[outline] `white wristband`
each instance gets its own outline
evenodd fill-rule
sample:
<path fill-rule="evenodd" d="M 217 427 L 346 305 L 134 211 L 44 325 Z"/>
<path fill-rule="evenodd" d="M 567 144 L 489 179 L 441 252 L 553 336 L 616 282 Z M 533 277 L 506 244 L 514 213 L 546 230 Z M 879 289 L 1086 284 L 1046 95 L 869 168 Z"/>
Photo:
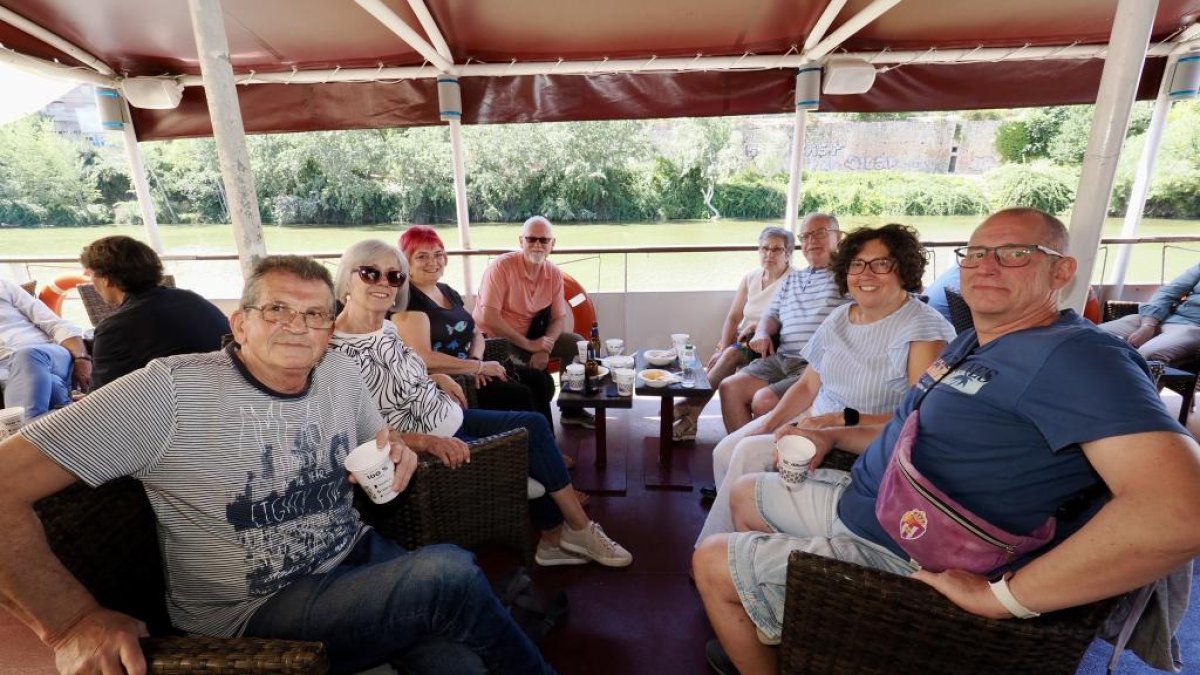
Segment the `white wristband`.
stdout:
<path fill-rule="evenodd" d="M 478 363 L 477 371 L 476 375 L 478 375 L 482 373 L 483 363 L 481 359 Z"/>
<path fill-rule="evenodd" d="M 1023 606 L 1015 597 L 1012 593 L 1008 585 L 1008 573 L 996 581 L 989 584 L 992 593 L 1005 608 L 1009 612 L 1016 618 L 1021 619 L 1030 619 L 1040 616 L 1040 613 L 1031 610 Z"/>

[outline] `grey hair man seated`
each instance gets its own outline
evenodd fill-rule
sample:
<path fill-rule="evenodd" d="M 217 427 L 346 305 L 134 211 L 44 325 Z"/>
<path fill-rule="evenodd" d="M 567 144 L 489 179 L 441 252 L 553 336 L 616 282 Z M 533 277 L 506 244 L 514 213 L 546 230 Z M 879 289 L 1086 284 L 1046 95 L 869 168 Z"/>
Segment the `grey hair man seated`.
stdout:
<path fill-rule="evenodd" d="M 553 672 L 497 599 L 469 553 L 448 544 L 408 551 L 363 525 L 352 505 L 351 484 L 342 463 L 350 450 L 373 438 L 383 448 L 390 436 L 353 360 L 325 351 L 334 326 L 332 280 L 322 264 L 296 255 L 263 258 L 246 284 L 240 308 L 230 317 L 235 341 L 223 351 L 159 358 L 56 414 L 44 417 L 0 444 L 0 527 L 9 543 L 0 559 L 0 601 L 52 648 L 62 672 L 146 672 L 137 638 L 147 631 L 139 619 L 103 608 L 52 554 L 32 505 L 77 480 L 95 486 L 128 474 L 142 482 L 157 519 L 166 572 L 169 614 L 174 627 L 193 634 L 323 641 L 337 672 L 353 672 L 391 661 L 424 672 Z M 403 491 L 417 466 L 417 456 L 392 435 L 390 454 L 395 466 L 394 489 Z"/>

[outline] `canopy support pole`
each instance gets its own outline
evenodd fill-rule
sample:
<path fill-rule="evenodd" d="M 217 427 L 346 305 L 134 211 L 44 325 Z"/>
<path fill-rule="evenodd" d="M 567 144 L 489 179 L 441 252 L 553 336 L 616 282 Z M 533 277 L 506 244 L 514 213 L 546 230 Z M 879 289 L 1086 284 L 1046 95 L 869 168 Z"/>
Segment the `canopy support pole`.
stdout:
<path fill-rule="evenodd" d="M 1099 89 L 1095 112 L 1070 222 L 1070 253 L 1079 261 L 1078 270 L 1062 301 L 1063 306 L 1082 312 L 1095 265 L 1098 248 L 1114 182 L 1120 151 L 1128 125 L 1129 117 L 1141 73 L 1158 4 L 1158 0 L 1119 0 Z"/>
<path fill-rule="evenodd" d="M 244 277 L 249 278 L 258 259 L 266 255 L 254 182 L 229 52 L 220 0 L 188 0 L 207 101 L 240 262 Z"/>
<path fill-rule="evenodd" d="M 456 212 L 461 249 L 471 250 L 468 202 L 465 184 L 465 165 L 461 129 L 461 120 L 451 118 L 448 122 L 450 132 Z M 468 300 L 473 296 L 471 265 L 471 259 L 469 255 L 464 255 L 462 273 L 464 294 Z"/>
<path fill-rule="evenodd" d="M 147 178 L 143 158 L 133 125 L 132 118 L 128 104 L 122 95 L 121 102 L 124 110 L 125 122 L 123 126 L 123 136 L 126 155 L 131 171 L 131 175 L 146 234 L 152 248 L 160 254 L 164 252 L 154 205 Z"/>
<path fill-rule="evenodd" d="M 798 234 L 798 219 L 799 199 L 802 182 L 803 155 L 805 144 L 806 121 L 807 109 L 797 106 L 795 112 L 793 134 L 789 167 L 789 178 L 785 219 L 785 229 Z"/>
<path fill-rule="evenodd" d="M 858 31 L 901 2 L 901 0 L 873 0 L 870 4 L 853 16 L 811 48 L 805 50 L 804 56 L 813 61 L 818 61 L 835 49 Z"/>
<path fill-rule="evenodd" d="M 1169 96 L 1172 72 L 1180 55 L 1173 53 L 1168 59 L 1156 99 L 1154 111 L 1145 135 L 1145 143 L 1136 172 L 1134 181 L 1128 201 L 1121 234 L 1122 239 L 1135 237 L 1142 220 L 1161 142 L 1171 104 Z M 1119 248 L 1111 279 L 1112 287 L 1112 299 L 1122 299 L 1127 271 L 1133 248 L 1133 244 L 1122 244 Z"/>

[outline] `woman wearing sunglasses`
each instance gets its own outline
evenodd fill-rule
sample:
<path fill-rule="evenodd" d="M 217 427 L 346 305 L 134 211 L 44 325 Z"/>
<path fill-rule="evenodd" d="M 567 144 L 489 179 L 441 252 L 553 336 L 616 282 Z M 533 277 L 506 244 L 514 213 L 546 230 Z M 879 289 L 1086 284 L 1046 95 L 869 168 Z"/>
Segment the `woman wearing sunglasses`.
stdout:
<path fill-rule="evenodd" d="M 466 376 L 474 379 L 479 408 L 490 410 L 522 410 L 539 412 L 553 425 L 550 403 L 554 393 L 554 383 L 546 371 L 511 364 L 511 378 L 505 365 L 495 361 L 483 361 L 485 342 L 481 331 L 456 290 L 441 282 L 447 262 L 444 244 L 434 229 L 424 226 L 413 226 L 406 229 L 398 241 L 409 265 L 410 285 L 406 311 L 397 312 L 392 318 L 404 342 L 417 352 L 432 373 Z"/>
<path fill-rule="evenodd" d="M 335 296 L 345 305 L 337 318 L 329 348 L 354 358 L 385 420 L 417 454 L 431 454 L 453 468 L 469 460 L 468 441 L 523 427 L 529 432 L 529 475 L 545 487 L 546 494 L 530 502 L 533 520 L 543 532 L 534 559 L 543 566 L 583 564 L 591 560 L 607 566 L 622 567 L 632 562 L 630 553 L 606 535 L 600 525 L 589 519 L 576 497 L 550 425 L 543 416 L 535 412 L 464 409 L 460 390 L 446 374 L 429 375 L 424 362 L 403 340 L 386 314 L 406 305 L 409 293 L 407 261 L 397 248 L 378 240 L 365 240 L 350 247 L 341 258 L 335 280 Z"/>
<path fill-rule="evenodd" d="M 801 353 L 808 364 L 799 380 L 790 387 L 772 411 L 727 436 L 713 451 L 718 493 L 697 543 L 710 534 L 734 531 L 729 500 L 739 498 L 741 491 L 732 487 L 739 476 L 773 469 L 774 436 L 793 423 L 804 428 L 885 423 L 908 390 L 921 377 L 956 333 L 942 315 L 914 295 L 921 289 L 926 260 L 915 229 L 894 223 L 877 228 L 860 228 L 845 236 L 833 257 L 831 267 L 840 292 L 849 294 L 853 301 L 834 310 L 819 327 Z M 844 471 L 809 479 L 849 480 Z"/>

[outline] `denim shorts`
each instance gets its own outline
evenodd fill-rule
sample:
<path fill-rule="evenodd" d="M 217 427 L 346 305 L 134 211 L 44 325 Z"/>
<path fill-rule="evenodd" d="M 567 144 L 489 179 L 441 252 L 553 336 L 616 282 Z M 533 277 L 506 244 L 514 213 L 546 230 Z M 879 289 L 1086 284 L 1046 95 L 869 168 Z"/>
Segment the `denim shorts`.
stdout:
<path fill-rule="evenodd" d="M 778 397 L 782 397 L 788 388 L 800 378 L 807 363 L 804 359 L 798 356 L 789 356 L 776 353 L 769 356 L 755 360 L 744 367 L 741 372 L 767 382 L 770 389 Z"/>
<path fill-rule="evenodd" d="M 842 493 L 851 481 L 849 473 L 830 469 L 816 469 L 793 491 L 781 484 L 776 473 L 763 474 L 756 485 L 756 499 L 760 513 L 776 533 L 747 532 L 730 535 L 728 542 L 728 560 L 733 582 L 746 613 L 766 639 L 776 642 L 781 636 L 786 584 L 787 558 L 791 551 L 797 550 L 905 575 L 911 574 L 917 568 L 887 549 L 855 535 L 837 517 L 836 507 Z"/>

